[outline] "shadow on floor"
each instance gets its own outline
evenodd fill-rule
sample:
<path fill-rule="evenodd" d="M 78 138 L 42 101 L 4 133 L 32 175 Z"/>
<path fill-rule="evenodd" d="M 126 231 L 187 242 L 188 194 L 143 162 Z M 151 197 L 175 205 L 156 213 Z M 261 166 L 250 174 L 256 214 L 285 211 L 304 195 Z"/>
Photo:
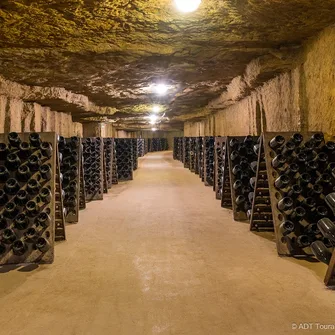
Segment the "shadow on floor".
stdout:
<path fill-rule="evenodd" d="M 37 264 L 29 264 L 25 265 L 19 264 L 11 264 L 7 265 L 4 265 L 0 266 L 0 274 L 9 273 L 7 272 L 18 270 L 16 271 L 23 272 L 30 272 L 35 270 L 40 266 Z"/>

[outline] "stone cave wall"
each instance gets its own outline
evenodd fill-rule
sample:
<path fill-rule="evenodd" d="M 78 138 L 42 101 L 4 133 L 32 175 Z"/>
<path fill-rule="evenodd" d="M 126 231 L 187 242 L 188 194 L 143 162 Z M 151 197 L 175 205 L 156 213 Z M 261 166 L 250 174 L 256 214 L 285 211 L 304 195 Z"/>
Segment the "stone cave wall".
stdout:
<path fill-rule="evenodd" d="M 255 90 L 247 97 L 217 112 L 201 121 L 184 123 L 184 136 L 190 136 L 235 135 L 258 134 L 262 131 L 322 131 L 330 136 L 335 136 L 335 28 L 330 26 L 305 44 L 301 64 L 291 71 L 282 74 L 267 82 Z"/>

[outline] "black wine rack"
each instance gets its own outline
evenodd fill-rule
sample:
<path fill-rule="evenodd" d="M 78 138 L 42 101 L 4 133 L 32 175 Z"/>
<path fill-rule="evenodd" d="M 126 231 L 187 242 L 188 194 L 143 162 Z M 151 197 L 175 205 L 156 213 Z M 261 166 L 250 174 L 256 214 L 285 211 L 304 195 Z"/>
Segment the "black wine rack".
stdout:
<path fill-rule="evenodd" d="M 80 174 L 82 155 L 82 148 L 81 139 L 78 137 L 65 138 L 60 135 L 58 143 L 58 149 L 61 155 L 62 159 L 60 163 L 60 168 L 62 175 L 62 188 L 65 193 L 65 197 L 63 201 L 66 210 L 65 217 L 65 221 L 70 223 L 74 223 L 78 222 L 79 218 L 79 208 L 80 186 Z"/>
<path fill-rule="evenodd" d="M 195 172 L 196 168 L 196 137 L 190 137 L 189 140 L 189 168 L 191 172 Z"/>
<path fill-rule="evenodd" d="M 116 147 L 117 145 L 115 140 L 114 139 L 113 148 L 113 155 L 112 172 L 112 184 L 114 185 L 118 184 L 118 177 L 117 160 Z"/>
<path fill-rule="evenodd" d="M 176 160 L 183 161 L 182 157 L 183 155 L 183 138 L 181 137 L 175 137 L 174 139 L 174 143 L 173 158 Z"/>
<path fill-rule="evenodd" d="M 325 202 L 325 196 L 334 191 L 335 181 L 332 172 L 335 166 L 335 144 L 331 142 L 324 143 L 323 134 L 319 133 L 289 133 L 267 133 L 263 135 L 265 159 L 268 176 L 269 189 L 273 221 L 278 254 L 284 256 L 308 256 L 313 254 L 310 248 L 311 243 L 319 240 L 331 248 L 331 244 L 324 239 L 317 226 L 319 220 L 326 217 L 334 221 L 334 215 Z"/>
<path fill-rule="evenodd" d="M 65 218 L 67 211 L 64 206 L 65 192 L 62 188 L 62 175 L 60 169 L 60 156 L 58 148 L 58 145 L 56 145 L 56 165 L 55 188 L 55 241 L 62 241 L 66 240 L 65 225 Z"/>
<path fill-rule="evenodd" d="M 149 151 L 149 140 L 150 139 L 146 138 L 144 140 L 144 152 L 146 155 Z"/>
<path fill-rule="evenodd" d="M 56 137 L 55 133 L 11 133 L 0 135 L 0 207 L 0 264 L 37 263 L 52 263 L 54 258 L 55 222 L 56 174 L 57 167 L 56 162 L 57 154 Z"/>
<path fill-rule="evenodd" d="M 116 146 L 117 167 L 118 169 L 118 181 L 122 181 L 131 180 L 133 179 L 133 144 L 132 139 L 125 139 L 117 138 L 116 140 L 115 138 Z"/>
<path fill-rule="evenodd" d="M 80 179 L 79 198 L 79 209 L 82 210 L 86 208 L 86 203 L 85 190 L 84 171 L 84 161 L 83 154 L 81 154 L 80 161 Z M 81 150 L 83 153 L 83 146 L 81 143 Z"/>
<path fill-rule="evenodd" d="M 257 172 L 252 169 L 252 163 L 256 161 L 258 156 L 254 150 L 254 147 L 257 143 L 259 137 L 248 136 L 244 137 L 227 137 L 227 146 L 226 144 L 228 159 L 230 177 L 231 195 L 234 221 L 244 221 L 249 219 L 251 211 L 252 205 L 253 188 L 254 184 L 253 182 Z"/>
<path fill-rule="evenodd" d="M 155 152 L 168 150 L 168 142 L 166 138 L 149 138 L 148 141 L 149 152 Z"/>
<path fill-rule="evenodd" d="M 203 147 L 204 153 L 204 180 L 205 186 L 213 186 L 214 184 L 214 150 L 215 152 L 214 146 L 215 139 L 211 136 L 209 137 L 204 137 L 204 143 Z"/>
<path fill-rule="evenodd" d="M 137 147 L 138 153 L 138 157 L 143 157 L 145 154 L 145 140 L 141 138 L 138 138 L 137 141 Z"/>
<path fill-rule="evenodd" d="M 100 137 L 90 137 L 83 139 L 83 147 L 84 167 L 85 195 L 86 201 L 98 200 L 102 200 L 104 191 L 103 186 L 104 178 L 103 153 L 103 139 Z"/>
<path fill-rule="evenodd" d="M 226 141 L 226 137 L 215 137 L 215 148 L 214 157 L 215 161 L 214 182 L 214 189 L 216 197 L 216 199 L 221 200 L 222 195 L 223 175 L 223 162 L 225 147 Z"/>
<path fill-rule="evenodd" d="M 204 137 L 198 137 L 196 150 L 198 171 L 199 171 L 199 177 L 200 177 L 202 182 L 204 182 Z"/>
<path fill-rule="evenodd" d="M 114 138 L 105 138 L 103 139 L 104 143 L 104 157 L 106 176 L 106 188 L 109 189 L 112 187 L 113 181 L 112 182 L 113 166 L 114 142 Z"/>
<path fill-rule="evenodd" d="M 132 149 L 133 165 L 133 169 L 134 171 L 138 169 L 138 151 L 137 140 L 138 139 L 134 138 L 132 140 L 131 138 L 132 144 Z"/>
<path fill-rule="evenodd" d="M 228 147 L 227 143 L 228 138 L 226 136 L 225 142 L 222 160 L 222 179 L 221 200 L 221 207 L 224 208 L 228 209 L 232 209 L 232 201 L 231 188 L 230 173 L 228 159 Z"/>

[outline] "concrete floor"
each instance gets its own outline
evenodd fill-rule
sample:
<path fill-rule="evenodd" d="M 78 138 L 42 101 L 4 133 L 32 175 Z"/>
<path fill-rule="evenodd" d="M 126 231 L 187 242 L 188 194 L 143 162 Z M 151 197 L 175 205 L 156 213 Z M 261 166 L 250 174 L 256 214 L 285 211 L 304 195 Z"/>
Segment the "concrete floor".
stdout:
<path fill-rule="evenodd" d="M 114 187 L 103 201 L 89 203 L 87 209 L 81 212 L 80 224 L 67 226 L 67 241 L 57 245 L 55 264 L 45 266 L 0 267 L 0 334 L 97 335 L 144 335 L 155 334 L 196 335 L 305 334 L 309 331 L 292 330 L 292 323 L 317 322 L 328 324 L 335 324 L 335 291 L 328 291 L 323 284 L 323 277 L 326 269 L 325 265 L 277 257 L 274 241 L 249 232 L 247 224 L 232 221 L 230 210 L 221 209 L 212 189 L 203 185 L 198 177 L 172 159 L 171 152 L 149 154 L 142 159 L 134 180 Z M 315 323 L 311 334 L 332 334 L 334 330 L 317 331 Z"/>

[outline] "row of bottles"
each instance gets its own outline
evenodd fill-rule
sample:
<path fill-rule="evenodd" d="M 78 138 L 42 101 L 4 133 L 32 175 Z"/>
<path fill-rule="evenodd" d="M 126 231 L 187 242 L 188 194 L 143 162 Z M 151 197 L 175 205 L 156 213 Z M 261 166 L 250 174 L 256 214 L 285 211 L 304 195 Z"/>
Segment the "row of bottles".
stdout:
<path fill-rule="evenodd" d="M 112 187 L 112 166 L 113 162 L 114 144 L 114 140 L 111 138 L 104 138 L 104 154 L 105 164 L 107 187 L 108 189 Z"/>
<path fill-rule="evenodd" d="M 215 149 L 214 144 L 214 137 L 204 137 L 204 179 L 205 185 L 209 186 L 213 186 L 214 184 L 214 153 Z"/>
<path fill-rule="evenodd" d="M 133 179 L 133 144 L 131 139 L 125 139 L 117 138 L 116 140 L 115 138 L 116 149 L 117 163 L 118 181 L 122 181 L 131 180 Z"/>

